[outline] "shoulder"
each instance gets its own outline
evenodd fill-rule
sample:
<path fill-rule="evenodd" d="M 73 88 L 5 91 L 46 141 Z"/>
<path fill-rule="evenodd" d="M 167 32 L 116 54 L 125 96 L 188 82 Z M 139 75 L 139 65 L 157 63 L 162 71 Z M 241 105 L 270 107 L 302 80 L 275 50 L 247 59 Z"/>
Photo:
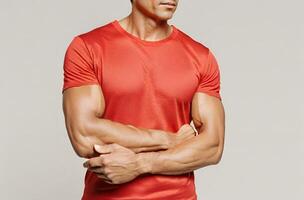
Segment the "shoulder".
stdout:
<path fill-rule="evenodd" d="M 74 36 L 74 38 L 76 38 L 81 39 L 84 43 L 89 45 L 98 43 L 110 36 L 113 35 L 113 31 L 112 22 L 107 22 L 107 23 L 91 29 L 85 32 L 80 33 Z"/>
<path fill-rule="evenodd" d="M 218 65 L 217 60 L 212 50 L 207 46 L 193 37 L 183 31 L 179 29 L 178 28 L 179 33 L 179 37 L 181 41 L 182 44 L 186 50 L 192 57 L 195 62 L 196 62 L 196 66 L 198 66 L 198 70 L 202 72 L 203 73 L 202 71 L 210 70 L 210 67 L 216 70 L 218 69 Z"/>
<path fill-rule="evenodd" d="M 179 37 L 183 44 L 184 45 L 189 49 L 194 51 L 195 54 L 202 55 L 208 55 L 210 50 L 208 46 L 207 46 L 202 42 L 199 41 L 189 34 L 180 29 L 181 28 L 175 27 L 177 28 L 179 33 Z"/>
<path fill-rule="evenodd" d="M 111 21 L 99 26 L 92 28 L 85 32 L 79 33 L 74 35 L 71 39 L 68 46 L 68 49 L 72 49 L 81 51 L 83 53 L 85 52 L 91 55 L 92 59 L 93 58 L 96 52 L 100 52 L 100 50 L 104 48 L 105 44 L 110 41 L 111 42 L 113 38 L 113 36 L 115 37 L 116 32 L 115 32 Z"/>

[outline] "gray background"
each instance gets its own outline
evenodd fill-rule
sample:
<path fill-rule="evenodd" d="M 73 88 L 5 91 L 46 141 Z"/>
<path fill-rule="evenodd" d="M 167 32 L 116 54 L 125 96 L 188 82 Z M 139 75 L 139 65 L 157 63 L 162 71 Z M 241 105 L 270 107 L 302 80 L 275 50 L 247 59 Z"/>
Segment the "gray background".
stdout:
<path fill-rule="evenodd" d="M 260 0 L 251 1 L 241 0 L 220 1 L 180 0 L 179 6 L 171 23 L 212 49 L 217 57 L 221 70 L 222 93 L 226 114 L 226 137 L 223 157 L 219 165 L 205 167 L 195 171 L 197 192 L 200 200 L 212 200 L 227 199 L 244 200 L 269 199 L 284 200 L 288 199 L 297 200 L 304 199 L 303 124 L 303 67 L 304 61 L 303 16 L 300 12 L 304 5 L 300 1 Z M 0 11 L 1 33 L 0 41 L 1 95 L 0 156 L 1 160 L 0 173 L 0 199 L 27 199 L 31 200 L 80 199 L 83 188 L 84 170 L 81 165 L 84 159 L 78 158 L 72 149 L 65 131 L 61 104 L 62 66 L 64 53 L 73 36 L 127 15 L 130 10 L 129 0 L 113 1 L 92 0 L 88 1 L 78 0 L 55 0 L 43 1 L 33 0 L 21 1 L 1 1 Z"/>

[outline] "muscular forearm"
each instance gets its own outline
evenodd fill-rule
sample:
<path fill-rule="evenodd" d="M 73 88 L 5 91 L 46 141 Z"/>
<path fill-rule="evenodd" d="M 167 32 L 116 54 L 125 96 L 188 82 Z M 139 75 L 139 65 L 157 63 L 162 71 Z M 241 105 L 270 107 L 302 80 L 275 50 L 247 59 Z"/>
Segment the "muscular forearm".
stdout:
<path fill-rule="evenodd" d="M 173 145 L 173 137 L 175 137 L 175 133 L 161 130 L 139 128 L 131 125 L 127 125 L 117 122 L 106 119 L 97 118 L 91 121 L 85 129 L 85 136 L 88 148 L 90 148 L 88 153 L 93 155 L 93 144 L 112 143 L 116 143 L 128 148 L 132 150 L 137 153 L 141 152 L 150 151 L 164 150 L 168 148 Z"/>
<path fill-rule="evenodd" d="M 199 168 L 219 162 L 222 152 L 223 147 L 222 141 L 215 139 L 211 137 L 206 133 L 202 133 L 184 142 L 179 144 L 172 148 L 164 151 L 154 152 L 138 153 L 138 162 L 140 167 L 141 173 L 164 174 L 170 175 L 187 173 Z"/>

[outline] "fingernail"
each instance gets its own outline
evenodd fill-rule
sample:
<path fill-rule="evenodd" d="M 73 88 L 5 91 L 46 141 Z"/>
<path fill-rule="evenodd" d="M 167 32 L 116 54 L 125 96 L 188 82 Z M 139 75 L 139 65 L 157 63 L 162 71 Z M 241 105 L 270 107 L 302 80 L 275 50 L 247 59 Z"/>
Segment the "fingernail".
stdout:
<path fill-rule="evenodd" d="M 101 150 L 101 146 L 96 144 L 94 146 L 97 151 L 100 151 Z"/>

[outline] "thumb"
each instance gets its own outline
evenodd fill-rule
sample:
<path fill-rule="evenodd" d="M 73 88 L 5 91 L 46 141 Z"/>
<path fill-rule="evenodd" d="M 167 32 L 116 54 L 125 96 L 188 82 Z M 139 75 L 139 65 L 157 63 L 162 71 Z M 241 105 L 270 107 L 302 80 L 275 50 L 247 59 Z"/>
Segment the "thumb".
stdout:
<path fill-rule="evenodd" d="M 111 153 L 112 151 L 112 149 L 110 145 L 101 145 L 103 146 L 95 144 L 94 143 L 94 147 L 95 151 L 101 154 Z"/>

